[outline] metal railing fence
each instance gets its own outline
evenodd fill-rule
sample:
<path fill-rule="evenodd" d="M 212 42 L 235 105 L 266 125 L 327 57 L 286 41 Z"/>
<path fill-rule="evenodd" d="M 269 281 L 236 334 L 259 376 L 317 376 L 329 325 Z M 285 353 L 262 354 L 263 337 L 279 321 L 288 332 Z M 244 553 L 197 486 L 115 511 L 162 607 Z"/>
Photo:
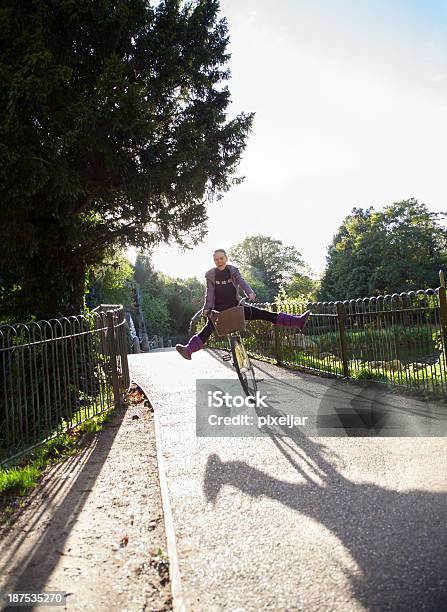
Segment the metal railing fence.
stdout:
<path fill-rule="evenodd" d="M 446 357 L 447 335 L 447 313 L 445 280 L 442 271 L 440 275 L 441 284 L 439 288 L 406 292 L 340 301 L 304 303 L 293 302 L 259 303 L 255 306 L 269 310 L 298 314 L 308 309 L 312 311 L 303 334 L 289 328 L 281 328 L 264 321 L 248 321 L 244 343 L 253 357 L 270 360 L 278 364 L 329 375 L 359 379 L 375 379 L 405 388 L 409 388 L 441 396 L 447 397 L 447 374 Z M 221 348 L 226 343 L 213 334 L 208 343 L 210 347 Z M 196 331 L 201 327 L 201 321 L 196 327 Z"/>
<path fill-rule="evenodd" d="M 122 403 L 130 384 L 127 358 L 128 346 L 124 308 L 118 305 L 100 305 L 89 314 L 0 326 L 0 464 L 6 464 L 46 441 L 94 416 Z"/>

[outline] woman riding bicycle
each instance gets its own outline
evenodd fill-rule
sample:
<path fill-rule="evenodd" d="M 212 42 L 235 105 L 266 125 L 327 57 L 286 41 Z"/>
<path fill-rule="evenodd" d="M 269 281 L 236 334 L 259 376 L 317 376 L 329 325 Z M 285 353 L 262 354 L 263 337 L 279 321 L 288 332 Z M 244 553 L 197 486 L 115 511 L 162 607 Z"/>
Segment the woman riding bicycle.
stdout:
<path fill-rule="evenodd" d="M 206 281 L 206 294 L 202 314 L 207 317 L 211 309 L 219 312 L 238 305 L 237 288 L 241 288 L 252 302 L 257 296 L 242 276 L 237 267 L 227 263 L 228 257 L 224 249 L 216 249 L 213 254 L 215 267 L 207 271 L 205 275 Z M 301 315 L 293 315 L 282 312 L 277 313 L 251 306 L 244 306 L 244 316 L 246 320 L 265 320 L 282 327 L 293 327 L 302 330 L 306 323 L 310 310 Z M 201 349 L 214 331 L 214 324 L 208 319 L 206 325 L 196 334 L 191 337 L 187 345 L 177 344 L 175 348 L 186 359 L 191 359 L 191 354 Z"/>

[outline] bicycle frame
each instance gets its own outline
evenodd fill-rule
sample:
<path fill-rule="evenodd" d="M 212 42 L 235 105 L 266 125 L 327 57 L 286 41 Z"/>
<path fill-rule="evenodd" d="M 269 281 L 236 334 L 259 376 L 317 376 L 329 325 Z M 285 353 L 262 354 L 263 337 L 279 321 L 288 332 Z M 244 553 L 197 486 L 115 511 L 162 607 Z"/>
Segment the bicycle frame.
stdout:
<path fill-rule="evenodd" d="M 245 394 L 250 396 L 255 394 L 257 390 L 257 383 L 252 365 L 248 354 L 244 346 L 240 333 L 236 331 L 225 335 L 228 343 L 228 348 L 223 349 L 228 354 L 223 357 L 223 361 L 228 361 L 233 357 L 233 364 Z M 201 308 L 191 319 L 189 329 L 191 334 L 193 322 L 203 313 Z M 242 297 L 239 301 L 239 305 L 247 299 Z M 251 306 L 248 304 L 243 304 L 246 305 Z"/>

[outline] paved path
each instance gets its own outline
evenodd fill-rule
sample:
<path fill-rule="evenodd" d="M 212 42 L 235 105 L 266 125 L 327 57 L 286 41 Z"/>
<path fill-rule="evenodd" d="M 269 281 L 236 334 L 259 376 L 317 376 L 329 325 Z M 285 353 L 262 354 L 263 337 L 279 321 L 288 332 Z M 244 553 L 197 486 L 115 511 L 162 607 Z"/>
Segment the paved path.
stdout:
<path fill-rule="evenodd" d="M 198 438 L 195 432 L 195 378 L 229 378 L 235 375 L 212 351 L 199 351 L 191 361 L 182 360 L 173 348 L 129 357 L 132 378 L 145 387 L 160 418 L 162 447 L 175 526 L 181 576 L 186 597 L 192 610 L 207 612 L 215 611 L 295 610 L 316 611 L 397 610 L 441 612 L 447 610 L 447 437 L 311 437 L 293 429 L 287 437 L 272 434 L 266 437 Z M 332 398 L 359 396 L 358 385 L 289 371 L 257 361 L 260 389 L 280 381 L 296 387 L 294 394 L 309 411 L 317 411 Z M 387 394 L 389 404 L 402 413 L 443 415 L 447 407 Z"/>

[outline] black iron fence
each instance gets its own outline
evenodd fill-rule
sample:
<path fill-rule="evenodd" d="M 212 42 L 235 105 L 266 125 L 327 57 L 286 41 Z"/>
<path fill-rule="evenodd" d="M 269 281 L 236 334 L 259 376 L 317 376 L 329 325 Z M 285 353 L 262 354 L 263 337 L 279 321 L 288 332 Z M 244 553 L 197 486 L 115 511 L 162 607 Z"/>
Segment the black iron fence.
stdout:
<path fill-rule="evenodd" d="M 130 384 L 127 359 L 128 341 L 123 307 L 118 305 L 101 305 L 88 314 L 41 321 L 0 326 L 0 463 L 4 464 L 18 457 L 47 440 L 94 416 L 122 403 Z"/>
<path fill-rule="evenodd" d="M 447 369 L 446 364 L 447 320 L 446 292 L 444 274 L 440 272 L 440 288 L 414 291 L 334 302 L 301 303 L 297 301 L 255 304 L 265 309 L 298 314 L 308 309 L 312 310 L 303 334 L 289 328 L 281 328 L 264 321 L 248 322 L 244 343 L 252 356 L 273 361 L 277 364 L 330 375 L 360 379 L 374 379 L 442 396 L 447 396 Z M 213 334 L 208 344 L 213 347 L 223 347 L 222 342 Z"/>

